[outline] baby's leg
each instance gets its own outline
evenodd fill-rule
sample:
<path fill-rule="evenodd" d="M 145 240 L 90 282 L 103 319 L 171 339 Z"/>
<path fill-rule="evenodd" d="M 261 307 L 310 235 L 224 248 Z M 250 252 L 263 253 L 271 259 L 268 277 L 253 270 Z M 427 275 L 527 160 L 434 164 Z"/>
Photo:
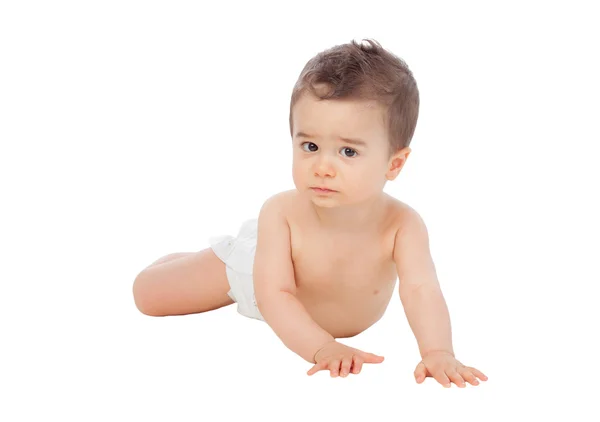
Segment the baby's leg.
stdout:
<path fill-rule="evenodd" d="M 214 253 L 212 249 L 208 248 L 198 252 L 170 254 L 156 261 L 145 269 L 136 277 L 133 287 L 134 300 L 137 307 L 144 314 L 154 316 L 181 315 L 204 312 L 220 308 L 234 302 L 227 294 L 230 289 L 225 270 L 225 265 Z"/>
<path fill-rule="evenodd" d="M 181 257 L 186 256 L 193 254 L 193 252 L 181 252 L 177 253 L 173 253 L 160 258 L 151 264 L 148 268 L 152 266 L 166 262 L 168 262 Z"/>

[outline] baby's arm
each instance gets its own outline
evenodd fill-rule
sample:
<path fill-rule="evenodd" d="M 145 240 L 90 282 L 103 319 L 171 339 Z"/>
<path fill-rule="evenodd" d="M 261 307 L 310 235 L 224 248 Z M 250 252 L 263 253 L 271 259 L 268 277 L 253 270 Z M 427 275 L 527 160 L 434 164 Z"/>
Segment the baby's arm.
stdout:
<path fill-rule="evenodd" d="M 430 253 L 428 232 L 424 222 L 416 211 L 410 209 L 395 239 L 394 256 L 398 271 L 400 296 L 410 326 L 417 340 L 422 358 L 414 372 L 416 382 L 421 384 L 429 375 L 446 387 L 450 387 L 452 382 L 461 387 L 465 387 L 465 380 L 475 386 L 479 384 L 477 378 L 486 381 L 488 377 L 477 369 L 463 365 L 454 355 L 451 334 L 451 326 L 449 312 L 437 278 L 435 266 Z"/>
<path fill-rule="evenodd" d="M 431 256 L 427 229 L 419 214 L 411 208 L 404 217 L 402 226 L 396 235 L 394 251 L 394 259 L 396 263 L 399 281 L 399 294 L 410 326 L 417 340 L 420 352 L 422 357 L 432 352 L 443 352 L 454 355 L 451 334 L 451 326 L 449 312 L 437 278 L 435 266 Z"/>
<path fill-rule="evenodd" d="M 312 318 L 296 297 L 296 287 L 291 252 L 290 232 L 281 201 L 281 197 L 276 195 L 267 200 L 261 209 L 258 219 L 257 245 L 253 271 L 255 294 L 257 305 L 265 321 L 288 348 L 309 362 L 314 363 L 313 358 L 316 352 L 325 344 L 334 340 L 333 336 L 319 326 Z"/>

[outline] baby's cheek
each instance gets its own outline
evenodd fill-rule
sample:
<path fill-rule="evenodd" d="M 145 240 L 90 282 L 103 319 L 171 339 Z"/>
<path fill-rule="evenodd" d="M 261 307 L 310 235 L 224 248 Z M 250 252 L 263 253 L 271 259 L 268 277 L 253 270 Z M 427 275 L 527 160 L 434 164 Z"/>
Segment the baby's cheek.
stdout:
<path fill-rule="evenodd" d="M 371 176 L 367 173 L 357 175 L 353 175 L 352 180 L 353 181 L 349 184 L 354 192 L 360 193 L 361 192 L 365 194 L 369 194 L 373 189 L 373 181 Z"/>
<path fill-rule="evenodd" d="M 303 187 L 305 183 L 304 178 L 301 171 L 299 171 L 297 167 L 294 167 L 292 171 L 293 182 L 298 189 L 300 189 Z"/>

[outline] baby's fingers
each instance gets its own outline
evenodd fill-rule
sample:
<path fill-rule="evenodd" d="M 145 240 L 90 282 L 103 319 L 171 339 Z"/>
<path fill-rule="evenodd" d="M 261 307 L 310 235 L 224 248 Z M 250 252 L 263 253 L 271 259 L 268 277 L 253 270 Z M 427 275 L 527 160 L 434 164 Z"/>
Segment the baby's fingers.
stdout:
<path fill-rule="evenodd" d="M 339 370 L 341 361 L 339 359 L 335 359 L 331 361 L 329 366 L 330 372 L 330 376 L 333 377 L 337 377 L 339 373 Z"/>
<path fill-rule="evenodd" d="M 451 385 L 450 379 L 447 376 L 443 370 L 438 370 L 433 374 L 433 378 L 446 388 L 449 388 Z"/>
<path fill-rule="evenodd" d="M 425 379 L 427 375 L 427 370 L 425 364 L 421 361 L 417 366 L 414 372 L 414 376 L 417 383 L 422 383 Z"/>
<path fill-rule="evenodd" d="M 480 371 L 476 369 L 471 367 L 467 367 L 468 370 L 470 371 L 477 377 L 483 381 L 487 381 L 488 377 L 485 375 Z"/>
<path fill-rule="evenodd" d="M 344 357 L 341 364 L 341 374 L 339 374 L 343 377 L 345 377 L 349 374 L 352 364 L 352 357 Z"/>
<path fill-rule="evenodd" d="M 328 361 L 320 361 L 320 362 L 314 365 L 307 373 L 308 376 L 312 375 L 317 372 L 321 370 L 325 370 L 327 367 L 329 363 Z"/>
<path fill-rule="evenodd" d="M 461 375 L 464 379 L 464 380 L 468 382 L 472 385 L 475 386 L 479 384 L 478 380 L 477 379 L 468 369 L 464 369 L 461 373 Z"/>
<path fill-rule="evenodd" d="M 362 359 L 363 359 L 365 363 L 381 363 L 384 359 L 384 357 L 373 354 L 371 353 L 363 352 L 359 354 Z"/>
<path fill-rule="evenodd" d="M 359 356 L 358 355 L 354 355 L 353 358 L 353 363 L 352 372 L 353 374 L 357 374 L 361 371 L 363 363 L 363 359 Z"/>
<path fill-rule="evenodd" d="M 447 371 L 446 369 L 446 374 L 458 387 L 463 388 L 466 386 L 463 378 L 462 377 L 456 370 L 452 369 L 448 369 Z"/>

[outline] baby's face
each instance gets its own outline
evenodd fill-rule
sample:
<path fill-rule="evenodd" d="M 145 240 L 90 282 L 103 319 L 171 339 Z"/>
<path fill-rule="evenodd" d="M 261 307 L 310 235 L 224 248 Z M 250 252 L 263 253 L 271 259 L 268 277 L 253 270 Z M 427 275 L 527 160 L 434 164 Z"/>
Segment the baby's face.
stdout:
<path fill-rule="evenodd" d="M 358 203 L 380 194 L 387 180 L 386 175 L 389 171 L 389 164 L 387 132 L 384 122 L 384 109 L 375 102 L 363 102 L 344 100 L 317 100 L 307 92 L 295 104 L 292 112 L 293 132 L 293 178 L 295 186 L 301 193 L 309 195 L 315 204 L 325 207 Z M 312 187 L 325 187 L 338 192 L 326 194 L 315 192 Z M 352 143 L 353 139 L 362 143 Z"/>

